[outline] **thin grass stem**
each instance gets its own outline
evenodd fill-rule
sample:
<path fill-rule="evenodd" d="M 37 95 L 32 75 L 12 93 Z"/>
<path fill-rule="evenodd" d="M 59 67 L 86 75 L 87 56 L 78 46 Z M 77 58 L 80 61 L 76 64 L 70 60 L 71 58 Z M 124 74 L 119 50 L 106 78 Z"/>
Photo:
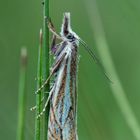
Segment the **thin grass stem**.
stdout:
<path fill-rule="evenodd" d="M 37 95 L 36 96 L 36 110 L 35 125 L 35 140 L 40 140 L 41 138 L 41 120 L 40 116 L 39 118 L 36 117 L 40 114 L 41 110 L 41 105 L 42 91 L 39 91 Z M 37 80 L 38 78 L 37 83 L 37 89 L 39 89 L 41 87 L 42 83 L 42 28 L 40 31 L 40 40 L 39 47 L 38 60 L 38 64 L 37 68 L 38 66 L 37 75 Z"/>
<path fill-rule="evenodd" d="M 49 31 L 46 19 L 47 18 L 49 17 L 49 0 L 44 0 L 43 15 L 43 62 L 42 66 L 43 74 L 43 79 L 47 79 L 49 75 L 49 66 L 50 68 L 49 62 L 50 64 L 49 55 Z M 43 119 L 43 126 L 44 124 L 43 130 L 44 130 L 43 134 L 44 140 L 47 140 L 48 127 L 48 123 L 49 109 L 49 105 L 48 105 L 44 114 Z M 48 97 L 49 94 L 47 94 L 49 91 L 49 84 L 47 84 L 44 89 L 44 101 L 46 101 Z"/>

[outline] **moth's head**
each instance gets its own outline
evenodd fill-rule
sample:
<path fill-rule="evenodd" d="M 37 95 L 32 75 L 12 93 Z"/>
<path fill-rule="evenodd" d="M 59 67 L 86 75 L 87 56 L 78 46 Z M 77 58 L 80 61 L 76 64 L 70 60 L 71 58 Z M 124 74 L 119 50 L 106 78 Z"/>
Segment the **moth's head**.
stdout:
<path fill-rule="evenodd" d="M 71 28 L 71 24 L 70 21 L 71 23 L 70 18 L 70 14 L 71 13 L 67 12 L 65 13 L 64 14 L 63 23 L 61 28 L 61 32 L 60 33 L 62 37 L 63 37 L 70 42 L 75 42 L 76 40 L 76 43 L 79 39 L 78 35 L 74 32 L 73 32 Z"/>

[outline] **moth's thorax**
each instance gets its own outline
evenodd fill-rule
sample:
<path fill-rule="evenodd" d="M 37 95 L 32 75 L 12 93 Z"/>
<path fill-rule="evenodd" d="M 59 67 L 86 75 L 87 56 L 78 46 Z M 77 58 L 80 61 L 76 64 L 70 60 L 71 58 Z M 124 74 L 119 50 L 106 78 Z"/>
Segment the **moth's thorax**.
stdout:
<path fill-rule="evenodd" d="M 64 57 L 68 58 L 66 57 L 71 57 L 71 54 L 76 51 L 78 46 L 76 44 L 74 45 L 75 44 L 67 41 L 65 43 L 64 41 L 65 45 L 64 50 L 62 51 L 60 56 L 64 54 L 65 52 L 66 56 Z"/>

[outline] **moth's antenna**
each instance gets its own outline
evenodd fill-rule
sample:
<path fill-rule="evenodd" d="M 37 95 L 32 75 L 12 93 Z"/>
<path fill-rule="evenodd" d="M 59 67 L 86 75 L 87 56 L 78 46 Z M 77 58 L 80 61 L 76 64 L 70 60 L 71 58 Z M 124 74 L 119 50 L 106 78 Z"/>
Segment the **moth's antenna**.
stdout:
<path fill-rule="evenodd" d="M 107 74 L 104 69 L 104 68 L 101 63 L 97 57 L 94 53 L 87 45 L 82 39 L 78 39 L 81 44 L 86 50 L 90 55 L 95 62 L 100 68 L 100 69 L 103 73 L 108 81 L 112 83 L 114 83 L 112 81 Z"/>

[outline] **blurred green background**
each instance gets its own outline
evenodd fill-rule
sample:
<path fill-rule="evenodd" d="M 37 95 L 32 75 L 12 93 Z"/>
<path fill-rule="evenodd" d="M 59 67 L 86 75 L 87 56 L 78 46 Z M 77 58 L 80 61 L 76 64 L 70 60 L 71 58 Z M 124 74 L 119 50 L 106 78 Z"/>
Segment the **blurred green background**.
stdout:
<path fill-rule="evenodd" d="M 22 1 L 16 0 L 0 1 L 0 91 L 1 95 L 0 100 L 0 139 L 9 140 L 15 140 L 16 136 L 17 116 L 17 110 L 19 71 L 19 61 L 20 48 L 25 45 L 28 50 L 28 60 L 27 83 L 27 104 L 26 127 L 26 140 L 32 140 L 34 137 L 34 114 L 29 110 L 35 103 L 35 95 L 33 94 L 36 86 L 37 60 L 39 37 L 39 30 L 42 26 L 42 6 L 40 0 L 26 0 Z M 119 0 L 115 1 L 109 0 L 104 1 L 102 0 L 98 0 L 97 3 L 105 35 L 114 64 L 129 102 L 138 121 L 140 122 L 140 113 L 139 109 L 140 91 L 139 83 L 140 79 L 140 66 L 139 62 L 140 56 L 140 14 L 140 1 L 136 0 Z M 91 60 L 90 56 L 86 53 L 82 47 L 80 47 L 80 51 L 81 59 L 79 65 L 79 74 L 78 119 L 78 131 L 80 140 L 136 140 L 131 130 L 128 126 L 122 114 L 110 89 L 109 84 L 95 63 Z M 50 0 L 50 15 L 55 25 L 58 32 L 59 32 L 62 21 L 62 14 L 67 11 L 71 12 L 73 30 L 91 47 L 94 47 L 95 52 L 98 56 L 97 46 L 95 42 L 96 38 L 94 31 L 94 23 L 91 22 L 92 14 L 94 15 L 94 0 L 70 0 L 72 1 L 64 0 L 58 1 L 54 0 Z M 109 74 L 111 78 L 111 73 L 109 73 Z"/>

